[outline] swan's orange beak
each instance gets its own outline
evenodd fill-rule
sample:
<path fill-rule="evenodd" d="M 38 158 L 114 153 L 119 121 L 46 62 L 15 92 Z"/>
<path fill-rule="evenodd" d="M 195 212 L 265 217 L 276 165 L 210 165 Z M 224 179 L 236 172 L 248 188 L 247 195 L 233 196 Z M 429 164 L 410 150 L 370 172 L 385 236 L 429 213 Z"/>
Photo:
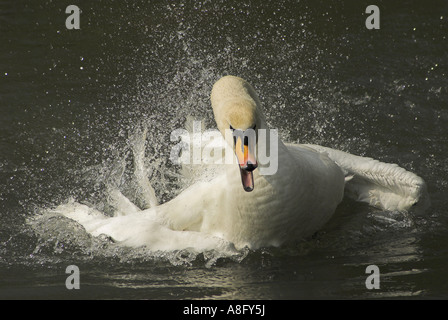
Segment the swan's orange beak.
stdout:
<path fill-rule="evenodd" d="M 235 151 L 240 169 L 243 187 L 246 192 L 251 192 L 254 188 L 253 171 L 258 167 L 255 155 L 255 139 L 251 139 L 243 134 L 239 134 L 235 132 L 234 135 L 234 145 Z"/>

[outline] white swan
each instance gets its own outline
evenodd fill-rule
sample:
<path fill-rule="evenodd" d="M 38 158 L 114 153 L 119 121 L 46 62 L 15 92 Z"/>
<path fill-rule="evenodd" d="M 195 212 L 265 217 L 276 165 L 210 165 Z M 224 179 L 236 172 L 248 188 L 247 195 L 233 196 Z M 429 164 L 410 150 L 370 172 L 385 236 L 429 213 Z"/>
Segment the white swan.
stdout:
<path fill-rule="evenodd" d="M 407 210 L 414 206 L 426 207 L 428 203 L 425 183 L 421 178 L 393 164 L 389 164 L 320 146 L 284 144 L 278 139 L 278 168 L 275 174 L 261 175 L 260 172 L 266 164 L 259 163 L 251 147 L 240 136 L 227 145 L 236 151 L 240 165 L 222 165 L 220 174 L 210 181 L 197 182 L 169 202 L 141 211 L 127 201 L 121 201 L 128 207 L 120 211 L 126 214 L 109 218 L 82 205 L 67 207 L 60 207 L 55 210 L 79 222 L 93 235 L 106 234 L 118 241 L 131 246 L 147 245 L 150 249 L 177 249 L 193 247 L 203 250 L 230 244 L 239 249 L 246 246 L 252 249 L 268 246 L 277 246 L 308 237 L 321 228 L 330 218 L 345 194 L 353 198 L 387 210 Z M 222 135 L 230 129 L 243 133 L 252 128 L 269 130 L 266 125 L 260 102 L 254 89 L 243 79 L 232 76 L 225 76 L 216 82 L 211 92 L 211 101 L 217 126 Z M 257 150 L 265 143 L 258 138 Z"/>

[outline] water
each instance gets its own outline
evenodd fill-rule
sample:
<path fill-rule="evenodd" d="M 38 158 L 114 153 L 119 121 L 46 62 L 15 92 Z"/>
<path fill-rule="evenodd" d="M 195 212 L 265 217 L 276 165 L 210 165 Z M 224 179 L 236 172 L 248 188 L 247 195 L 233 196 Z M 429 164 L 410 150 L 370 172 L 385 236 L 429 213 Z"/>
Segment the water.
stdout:
<path fill-rule="evenodd" d="M 5 1 L 0 2 L 0 178 L 0 298 L 238 299 L 411 298 L 448 298 L 445 268 L 448 258 L 448 193 L 448 44 L 448 6 L 446 1 L 403 1 L 400 5 L 376 1 L 381 11 L 381 30 L 366 30 L 365 25 L 367 1 L 330 2 L 294 1 L 258 2 L 241 1 L 153 2 L 133 1 L 81 3 L 81 30 L 65 29 L 65 5 L 55 1 Z M 145 207 L 145 199 L 138 195 L 133 169 L 133 148 L 140 142 L 138 133 L 147 128 L 145 169 L 160 203 L 169 200 L 190 182 L 169 161 L 170 131 L 183 127 L 187 116 L 204 120 L 208 129 L 215 126 L 208 96 L 214 82 L 225 74 L 238 75 L 248 80 L 256 88 L 265 107 L 269 126 L 279 129 L 284 141 L 319 144 L 397 164 L 422 176 L 428 184 L 432 205 L 423 216 L 400 212 L 384 212 L 352 201 L 344 201 L 329 224 L 308 241 L 290 247 L 241 252 L 234 256 L 223 256 L 219 251 L 199 253 L 194 251 L 158 252 L 120 247 L 106 238 L 92 238 L 74 223 L 55 217 L 47 217 L 33 226 L 28 222 L 50 207 L 75 200 L 108 214 L 113 212 L 107 192 L 111 186 L 118 187 L 139 206 Z M 80 268 L 81 290 L 65 289 L 65 268 L 73 263 Z M 381 273 L 381 289 L 367 291 L 365 268 L 371 264 L 378 265 Z"/>

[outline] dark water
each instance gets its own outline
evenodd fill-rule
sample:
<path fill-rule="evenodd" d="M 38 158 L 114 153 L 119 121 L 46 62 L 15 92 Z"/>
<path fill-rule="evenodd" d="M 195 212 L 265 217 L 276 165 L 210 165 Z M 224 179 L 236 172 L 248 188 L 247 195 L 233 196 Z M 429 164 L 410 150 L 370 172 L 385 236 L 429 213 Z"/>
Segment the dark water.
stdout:
<path fill-rule="evenodd" d="M 0 298 L 243 299 L 398 298 L 448 298 L 446 267 L 448 260 L 448 3 L 444 1 L 403 1 L 398 3 L 376 2 L 381 11 L 380 30 L 366 30 L 364 9 L 371 3 L 360 1 L 327 2 L 299 1 L 148 1 L 19 1 L 3 0 L 0 4 Z M 132 136 L 141 128 L 148 128 L 146 159 L 149 177 L 160 201 L 170 200 L 184 186 L 178 171 L 169 161 L 171 130 L 182 127 L 187 116 L 205 119 L 208 127 L 214 127 L 209 97 L 212 84 L 225 74 L 238 75 L 248 80 L 256 88 L 267 111 L 266 116 L 271 127 L 279 128 L 285 141 L 319 144 L 397 164 L 422 176 L 427 182 L 432 204 L 423 216 L 400 212 L 383 212 L 355 202 L 344 201 L 327 227 L 309 240 L 293 247 L 245 252 L 236 259 L 192 252 L 150 253 L 143 249 L 119 248 L 105 239 L 94 239 L 74 225 L 57 219 L 46 219 L 36 232 L 26 221 L 47 209 L 73 198 L 110 214 L 105 189 L 113 183 L 138 204 L 138 197 L 132 198 Z M 81 30 L 67 30 L 65 8 L 76 3 L 81 10 Z M 366 290 L 366 266 L 376 264 L 382 273 L 380 290 Z M 65 268 L 73 263 L 80 268 L 81 290 L 67 290 Z"/>

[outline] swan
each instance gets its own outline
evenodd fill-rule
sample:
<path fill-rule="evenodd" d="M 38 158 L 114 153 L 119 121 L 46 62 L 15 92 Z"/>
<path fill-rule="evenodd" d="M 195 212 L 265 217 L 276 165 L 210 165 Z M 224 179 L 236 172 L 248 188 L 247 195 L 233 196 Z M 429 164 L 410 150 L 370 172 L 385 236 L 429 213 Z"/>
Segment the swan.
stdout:
<path fill-rule="evenodd" d="M 86 230 L 94 235 L 106 234 L 116 241 L 129 246 L 145 245 L 154 250 L 168 250 L 192 247 L 202 250 L 231 246 L 238 250 L 245 247 L 252 249 L 271 246 L 276 247 L 304 239 L 312 235 L 326 224 L 345 195 L 354 199 L 385 210 L 409 210 L 413 208 L 426 208 L 429 204 L 424 179 L 394 164 L 385 163 L 369 158 L 357 156 L 341 151 L 319 145 L 289 144 L 283 143 L 266 124 L 262 106 L 254 88 L 243 79 L 235 76 L 224 76 L 213 85 L 210 99 L 217 127 L 225 141 L 226 148 L 234 153 L 237 164 L 224 164 L 218 168 L 218 173 L 213 179 L 196 182 L 170 201 L 141 210 L 119 193 L 115 199 L 122 197 L 120 214 L 110 217 L 84 205 L 76 204 L 61 206 L 55 210 L 83 225 Z M 263 147 L 268 148 L 276 146 L 276 171 L 266 174 L 269 164 L 260 162 L 257 152 Z M 275 140 L 261 139 L 259 133 L 263 130 Z M 247 132 L 255 132 L 255 139 L 244 139 Z M 233 139 L 228 139 L 229 130 Z"/>

